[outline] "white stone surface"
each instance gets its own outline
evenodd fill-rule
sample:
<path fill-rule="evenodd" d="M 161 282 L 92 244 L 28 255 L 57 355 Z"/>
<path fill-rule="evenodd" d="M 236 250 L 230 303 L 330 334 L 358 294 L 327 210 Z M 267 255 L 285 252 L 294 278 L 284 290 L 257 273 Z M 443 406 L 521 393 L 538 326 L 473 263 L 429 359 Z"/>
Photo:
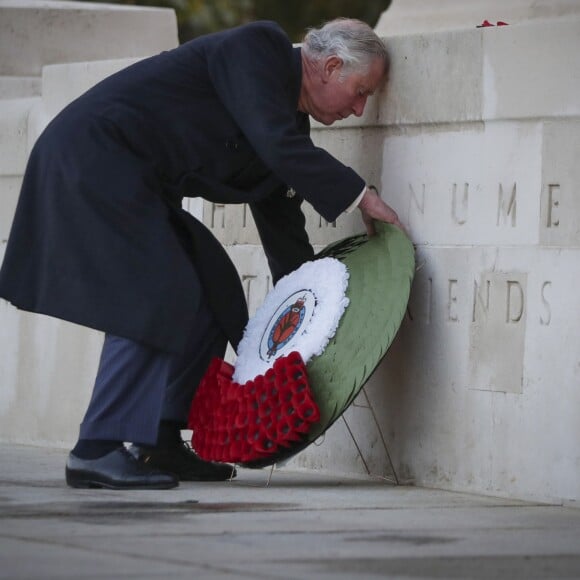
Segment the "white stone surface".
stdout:
<path fill-rule="evenodd" d="M 484 119 L 499 119 L 542 117 L 571 117 L 580 115 L 580 19 L 580 2 L 575 2 L 577 13 L 563 18 L 545 21 L 536 21 L 523 25 L 481 30 L 483 56 L 484 100 L 483 115 Z"/>
<path fill-rule="evenodd" d="M 3 346 L 0 361 L 0 439 L 8 442 L 31 443 L 50 441 L 54 444 L 69 446 L 78 438 L 78 428 L 89 400 L 96 372 L 102 341 L 101 333 L 48 317 L 21 312 L 0 299 L 0 342 Z"/>
<path fill-rule="evenodd" d="M 3 258 L 5 245 L 6 245 L 17 203 L 22 180 L 21 176 L 6 176 L 0 175 L 0 263 Z"/>
<path fill-rule="evenodd" d="M 39 96 L 41 91 L 41 79 L 35 76 L 29 77 L 22 77 L 0 76 L 0 100 L 9 99 L 24 98 L 32 96 Z"/>
<path fill-rule="evenodd" d="M 23 175 L 29 153 L 28 132 L 28 121 L 31 110 L 39 103 L 39 98 L 0 100 L 0 175 Z"/>
<path fill-rule="evenodd" d="M 384 195 L 391 201 L 408 227 L 413 241 L 418 244 L 538 244 L 540 229 L 540 206 L 542 186 L 542 147 L 543 125 L 539 122 L 491 122 L 466 124 L 433 131 L 428 126 L 388 136 L 384 141 L 382 186 Z"/>
<path fill-rule="evenodd" d="M 0 0 L 0 76 L 39 76 L 43 65 L 49 64 L 147 56 L 176 46 L 178 42 L 175 14 L 173 10 L 96 3 L 40 0 Z"/>
<path fill-rule="evenodd" d="M 535 20 L 576 14 L 580 13 L 580 5 L 577 0 L 439 0 L 435 3 L 430 0 L 392 0 L 390 6 L 381 16 L 375 28 L 377 33 L 388 37 L 395 36 L 404 36 L 421 32 L 446 31 L 463 28 L 474 28 L 486 20 L 494 24 L 501 20 L 510 24 L 523 23 Z"/>
<path fill-rule="evenodd" d="M 557 120 L 544 123 L 542 149 L 543 166 L 540 241 L 543 245 L 556 246 L 580 246 L 580 197 L 578 193 L 580 181 L 580 165 L 578 161 L 580 153 L 580 119 L 571 120 Z"/>
<path fill-rule="evenodd" d="M 380 125 L 397 126 L 418 123 L 444 123 L 468 121 L 481 119 L 482 102 L 483 98 L 482 88 L 484 80 L 482 76 L 482 31 L 474 29 L 453 31 L 445 33 L 427 33 L 394 38 L 386 37 L 386 42 L 391 54 L 391 81 L 386 90 L 386 99 L 379 111 L 378 120 Z"/>
<path fill-rule="evenodd" d="M 574 289 L 580 276 L 580 250 L 558 248 L 432 247 L 418 251 L 419 270 L 415 281 L 408 316 L 391 353 L 375 380 L 386 384 L 379 407 L 389 429 L 393 447 L 404 473 L 409 470 L 419 484 L 465 489 L 476 488 L 489 492 L 525 497 L 577 498 L 580 493 L 580 452 L 575 442 L 580 434 L 577 411 L 580 407 L 580 352 L 574 338 L 580 319 L 579 298 Z"/>

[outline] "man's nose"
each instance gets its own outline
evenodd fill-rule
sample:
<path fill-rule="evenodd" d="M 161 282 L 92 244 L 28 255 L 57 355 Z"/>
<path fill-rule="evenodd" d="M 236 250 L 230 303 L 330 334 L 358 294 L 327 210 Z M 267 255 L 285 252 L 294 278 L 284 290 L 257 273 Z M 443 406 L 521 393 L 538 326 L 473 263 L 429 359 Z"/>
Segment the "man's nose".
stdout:
<path fill-rule="evenodd" d="M 354 104 L 352 108 L 353 114 L 358 117 L 362 116 L 364 109 L 366 105 L 367 98 L 366 96 L 364 97 L 360 97 Z"/>

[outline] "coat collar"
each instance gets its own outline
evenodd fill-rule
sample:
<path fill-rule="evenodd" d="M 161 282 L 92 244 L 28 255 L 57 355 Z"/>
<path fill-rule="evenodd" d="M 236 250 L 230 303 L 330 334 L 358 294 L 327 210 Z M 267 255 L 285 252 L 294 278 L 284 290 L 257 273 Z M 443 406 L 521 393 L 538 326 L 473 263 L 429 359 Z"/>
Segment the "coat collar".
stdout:
<path fill-rule="evenodd" d="M 296 120 L 299 131 L 303 133 L 309 133 L 310 127 L 308 114 L 297 111 L 302 81 L 302 67 L 301 46 L 294 46 L 293 51 L 292 59 L 293 73 L 293 77 L 295 84 L 293 88 L 295 93 L 292 96 L 294 104 L 296 108 Z"/>
<path fill-rule="evenodd" d="M 292 61 L 294 88 L 293 86 L 294 92 L 293 97 L 296 108 L 298 105 L 302 81 L 302 68 L 301 47 L 296 45 L 293 49 Z"/>

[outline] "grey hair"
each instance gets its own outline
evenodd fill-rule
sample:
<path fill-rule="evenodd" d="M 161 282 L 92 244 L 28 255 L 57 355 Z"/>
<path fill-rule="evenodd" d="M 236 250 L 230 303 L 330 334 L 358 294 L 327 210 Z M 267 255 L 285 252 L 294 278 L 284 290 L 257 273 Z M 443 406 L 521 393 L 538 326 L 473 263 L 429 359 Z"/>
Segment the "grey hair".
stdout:
<path fill-rule="evenodd" d="M 383 59 L 385 74 L 387 74 L 389 66 L 389 57 L 385 45 L 369 25 L 359 20 L 353 19 L 339 18 L 326 23 L 321 28 L 310 28 L 304 38 L 302 48 L 308 58 L 312 60 L 319 61 L 331 56 L 338 56 L 344 62 L 344 75 L 361 69 L 366 72 L 374 59 L 379 58 Z"/>

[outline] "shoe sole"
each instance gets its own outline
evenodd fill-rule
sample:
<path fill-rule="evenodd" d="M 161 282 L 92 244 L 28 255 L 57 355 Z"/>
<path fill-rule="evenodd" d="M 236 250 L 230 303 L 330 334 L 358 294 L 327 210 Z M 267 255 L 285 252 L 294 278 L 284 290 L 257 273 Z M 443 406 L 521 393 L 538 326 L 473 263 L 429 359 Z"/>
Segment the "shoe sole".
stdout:
<path fill-rule="evenodd" d="M 165 483 L 141 485 L 135 484 L 130 484 L 124 485 L 115 484 L 105 481 L 101 481 L 89 478 L 83 478 L 66 473 L 66 482 L 69 487 L 77 489 L 98 489 L 121 490 L 161 490 L 172 489 L 178 487 L 179 483 L 178 481 Z"/>

